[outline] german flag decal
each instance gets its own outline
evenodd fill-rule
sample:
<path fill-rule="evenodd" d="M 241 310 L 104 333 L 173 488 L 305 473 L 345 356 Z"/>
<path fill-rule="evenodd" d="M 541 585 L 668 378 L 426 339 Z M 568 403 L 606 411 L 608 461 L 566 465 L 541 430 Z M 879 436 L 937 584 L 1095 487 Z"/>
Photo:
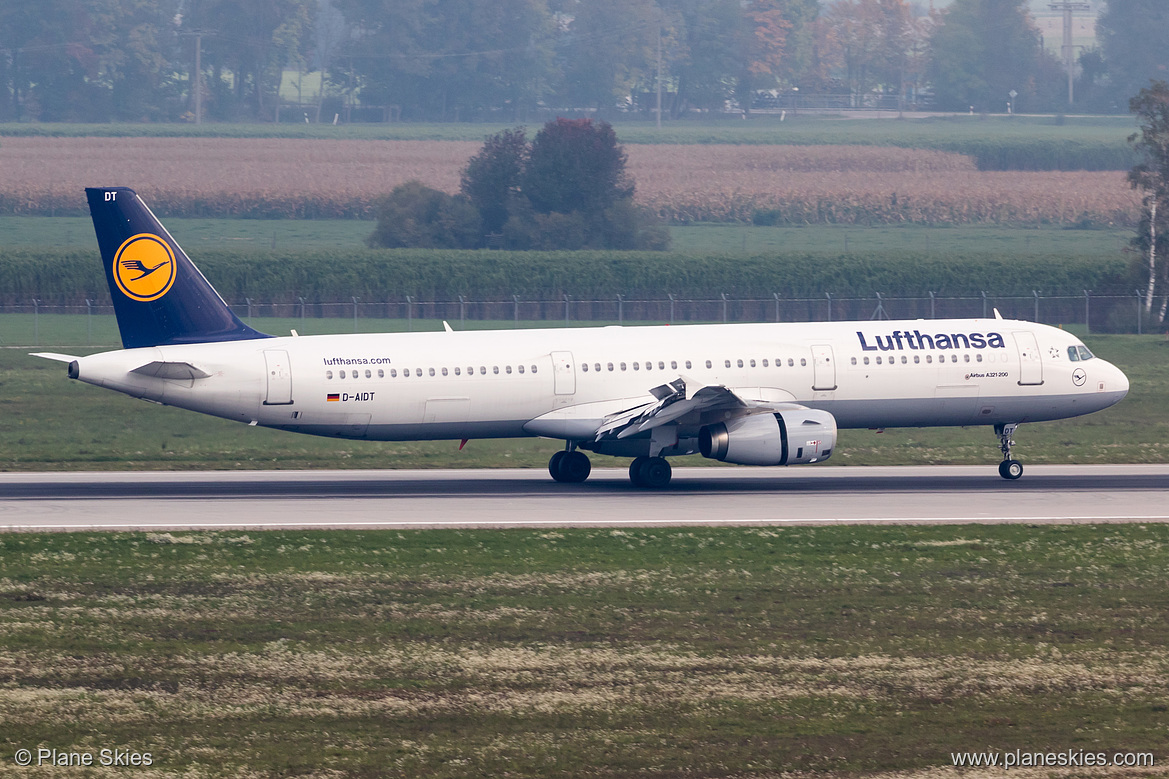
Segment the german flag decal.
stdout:
<path fill-rule="evenodd" d="M 327 395 L 327 402 L 340 402 L 340 393 L 331 393 Z"/>

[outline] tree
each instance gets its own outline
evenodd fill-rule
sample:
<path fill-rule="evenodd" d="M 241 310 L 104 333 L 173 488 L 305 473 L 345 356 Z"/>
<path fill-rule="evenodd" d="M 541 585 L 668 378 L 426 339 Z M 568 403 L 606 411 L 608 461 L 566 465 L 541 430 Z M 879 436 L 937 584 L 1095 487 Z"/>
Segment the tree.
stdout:
<path fill-rule="evenodd" d="M 359 31 L 345 51 L 344 64 L 360 77 L 362 100 L 374 104 L 399 105 L 404 117 L 467 121 L 486 111 L 504 109 L 517 119 L 547 91 L 552 69 L 552 20 L 544 0 L 336 0 L 336 5 Z"/>
<path fill-rule="evenodd" d="M 474 207 L 463 198 L 453 196 L 426 186 L 416 180 L 400 184 L 377 207 L 377 223 L 374 233 L 366 240 L 369 246 L 377 248 L 477 248 L 481 232 L 478 215 Z"/>
<path fill-rule="evenodd" d="M 218 118 L 231 119 L 245 114 L 257 118 L 272 118 L 283 69 L 288 63 L 300 61 L 312 40 L 315 0 L 266 0 L 262 2 L 239 2 L 235 0 L 196 0 L 183 20 L 183 30 L 203 30 L 203 65 L 212 69 L 213 75 L 207 88 L 212 93 L 213 103 L 209 107 Z M 231 86 L 221 77 L 225 71 L 232 75 Z"/>
<path fill-rule="evenodd" d="M 1061 101 L 1061 68 L 1055 57 L 1044 50 L 1037 30 L 1027 9 L 1027 0 L 956 0 L 940 17 L 940 22 L 931 39 L 932 63 L 930 72 L 939 109 L 964 110 L 971 106 L 981 112 L 1005 109 L 1011 90 L 1019 94 L 1013 101 L 1019 110 L 1033 111 L 1065 107 Z"/>
<path fill-rule="evenodd" d="M 618 103 L 628 97 L 636 85 L 649 77 L 652 62 L 656 62 L 656 51 L 659 14 L 651 0 L 580 0 L 564 6 L 560 18 L 566 23 L 558 45 L 564 88 L 563 101 L 571 106 L 595 108 L 598 112 L 612 112 Z"/>
<path fill-rule="evenodd" d="M 1144 193 L 1145 213 L 1140 231 L 1134 242 L 1147 255 L 1148 281 L 1145 298 L 1146 313 L 1151 315 L 1158 272 L 1157 259 L 1166 249 L 1165 227 L 1169 227 L 1169 84 L 1165 81 L 1154 81 L 1130 101 L 1130 110 L 1138 119 L 1140 132 L 1130 136 L 1129 141 L 1142 159 L 1128 174 L 1130 185 Z M 1164 291 L 1157 322 L 1164 322 L 1169 301 L 1169 296 Z M 1163 267 L 1160 275 L 1167 276 Z"/>
<path fill-rule="evenodd" d="M 533 139 L 527 164 L 521 179 L 521 188 L 534 209 L 540 213 L 601 212 L 618 200 L 632 197 L 634 186 L 625 176 L 626 156 L 618 143 L 613 128 L 607 123 L 584 119 L 575 120 L 560 118 L 545 124 Z"/>
<path fill-rule="evenodd" d="M 471 159 L 463 173 L 461 189 L 464 197 L 478 209 L 484 234 L 480 242 L 520 249 L 578 249 L 582 248 L 663 249 L 668 245 L 668 235 L 632 202 L 634 187 L 625 174 L 625 156 L 610 125 L 588 119 L 559 119 L 546 123 L 529 144 L 521 127 L 489 137 L 480 152 Z"/>
<path fill-rule="evenodd" d="M 1169 37 L 1169 5 L 1163 0 L 1109 0 L 1097 23 L 1098 36 L 1114 94 L 1121 96 L 1134 94 L 1152 79 L 1169 80 L 1169 48 L 1165 45 Z"/>
<path fill-rule="evenodd" d="M 478 210 L 482 219 L 483 229 L 487 235 L 499 234 L 507 220 L 513 203 L 520 193 L 520 182 L 528 161 L 529 149 L 523 128 L 516 128 L 488 137 L 479 153 L 470 159 L 461 176 L 461 192 Z"/>

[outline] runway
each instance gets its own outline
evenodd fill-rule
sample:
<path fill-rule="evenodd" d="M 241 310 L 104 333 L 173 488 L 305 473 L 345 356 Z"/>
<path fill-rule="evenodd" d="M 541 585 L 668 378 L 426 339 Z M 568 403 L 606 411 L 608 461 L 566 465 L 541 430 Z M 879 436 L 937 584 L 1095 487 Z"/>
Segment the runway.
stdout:
<path fill-rule="evenodd" d="M 696 467 L 676 469 L 672 485 L 657 493 L 632 487 L 624 469 L 597 469 L 584 485 L 556 485 L 543 470 L 457 470 L 178 472 L 0 474 L 0 530 L 126 530 L 580 526 L 726 525 L 775 525 L 825 523 L 1169 522 L 1169 465 L 1028 466 L 1021 481 L 1002 481 L 993 464 L 983 466 L 739 468 Z"/>

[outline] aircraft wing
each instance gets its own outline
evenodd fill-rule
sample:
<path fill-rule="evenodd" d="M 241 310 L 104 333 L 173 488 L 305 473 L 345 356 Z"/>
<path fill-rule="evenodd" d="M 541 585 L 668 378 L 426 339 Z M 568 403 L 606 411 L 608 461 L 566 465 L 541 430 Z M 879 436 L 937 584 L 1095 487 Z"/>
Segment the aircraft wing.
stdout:
<path fill-rule="evenodd" d="M 745 398 L 733 390 L 723 385 L 706 385 L 683 376 L 667 384 L 656 387 L 649 391 L 658 401 L 608 415 L 596 432 L 596 441 L 611 437 L 622 439 L 674 422 L 700 425 L 707 422 L 707 417 L 717 414 L 721 418 L 725 412 L 750 413 L 754 410 L 763 411 L 797 407 L 796 403 L 763 401 Z"/>

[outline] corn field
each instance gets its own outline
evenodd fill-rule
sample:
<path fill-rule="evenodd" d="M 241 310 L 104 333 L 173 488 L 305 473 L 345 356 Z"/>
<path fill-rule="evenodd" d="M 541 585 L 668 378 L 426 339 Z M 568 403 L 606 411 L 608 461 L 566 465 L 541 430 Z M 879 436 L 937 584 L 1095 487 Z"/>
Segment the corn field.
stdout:
<path fill-rule="evenodd" d="M 1134 225 L 1139 218 L 1139 199 L 1120 172 L 1018 172 L 978 171 L 972 158 L 955 153 L 884 147 L 840 146 L 677 145 L 627 145 L 628 171 L 636 184 L 636 201 L 672 223 L 750 221 L 763 211 L 771 224 L 1092 224 Z M 0 214 L 85 214 L 84 186 L 133 186 L 159 214 L 191 217 L 370 218 L 378 198 L 411 178 L 448 192 L 458 191 L 460 170 L 481 145 L 473 142 L 207 138 L 71 138 L 13 137 L 0 144 Z"/>

